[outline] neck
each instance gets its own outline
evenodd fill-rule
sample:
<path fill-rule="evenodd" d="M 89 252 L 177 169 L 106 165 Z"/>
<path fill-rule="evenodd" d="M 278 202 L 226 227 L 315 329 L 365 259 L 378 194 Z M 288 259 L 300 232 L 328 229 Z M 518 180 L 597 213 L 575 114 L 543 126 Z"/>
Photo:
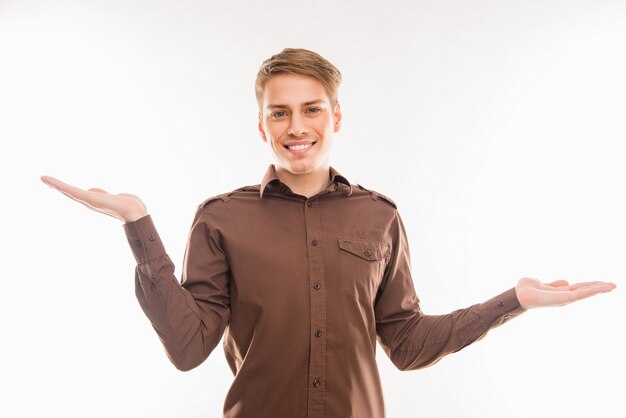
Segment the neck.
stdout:
<path fill-rule="evenodd" d="M 294 174 L 283 168 L 275 166 L 276 174 L 280 181 L 287 185 L 293 193 L 307 197 L 307 198 L 315 195 L 326 188 L 330 179 L 329 166 L 325 165 L 311 172 Z"/>

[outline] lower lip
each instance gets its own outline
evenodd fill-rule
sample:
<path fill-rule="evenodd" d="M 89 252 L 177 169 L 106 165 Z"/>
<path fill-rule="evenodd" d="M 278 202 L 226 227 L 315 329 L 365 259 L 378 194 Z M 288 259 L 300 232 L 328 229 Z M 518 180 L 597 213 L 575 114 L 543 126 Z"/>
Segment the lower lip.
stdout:
<path fill-rule="evenodd" d="M 307 147 L 308 148 L 294 150 L 289 148 L 286 148 L 289 152 L 295 155 L 297 155 L 305 153 L 315 146 L 315 144 L 314 142 L 311 146 Z"/>

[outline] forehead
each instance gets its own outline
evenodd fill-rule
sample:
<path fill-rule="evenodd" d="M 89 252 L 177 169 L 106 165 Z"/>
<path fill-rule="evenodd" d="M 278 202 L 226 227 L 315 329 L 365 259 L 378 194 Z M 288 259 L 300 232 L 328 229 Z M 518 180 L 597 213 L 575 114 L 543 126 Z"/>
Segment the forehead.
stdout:
<path fill-rule="evenodd" d="M 331 102 L 323 85 L 318 80 L 313 77 L 300 75 L 286 74 L 279 74 L 270 78 L 265 84 L 263 92 L 263 108 L 272 105 L 299 105 L 303 103 L 321 99 L 327 102 Z"/>

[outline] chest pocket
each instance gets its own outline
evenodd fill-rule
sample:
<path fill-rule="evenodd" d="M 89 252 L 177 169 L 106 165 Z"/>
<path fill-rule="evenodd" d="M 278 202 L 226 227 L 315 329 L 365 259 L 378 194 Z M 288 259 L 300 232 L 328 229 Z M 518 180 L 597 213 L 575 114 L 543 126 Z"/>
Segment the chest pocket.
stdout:
<path fill-rule="evenodd" d="M 383 276 L 386 262 L 390 255 L 390 248 L 387 243 L 379 241 L 349 238 L 338 238 L 338 244 L 340 251 L 340 256 L 342 275 L 341 274 L 343 291 L 355 297 L 361 301 L 368 304 L 372 304 L 374 300 Z"/>

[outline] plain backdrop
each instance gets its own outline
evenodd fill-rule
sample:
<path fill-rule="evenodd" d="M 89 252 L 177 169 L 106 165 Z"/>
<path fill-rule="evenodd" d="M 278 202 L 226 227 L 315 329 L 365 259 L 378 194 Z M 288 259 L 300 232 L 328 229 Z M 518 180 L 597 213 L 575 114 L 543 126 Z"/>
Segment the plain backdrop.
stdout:
<path fill-rule="evenodd" d="M 405 222 L 411 246 L 413 281 L 426 313 L 437 314 L 478 303 L 514 286 L 519 278 L 615 281 L 617 291 L 565 307 L 531 311 L 493 331 L 484 339 L 427 369 L 398 372 L 378 346 L 377 354 L 389 418 L 554 417 L 626 417 L 623 398 L 626 225 L 626 125 L 626 4 L 621 0 L 431 1 L 121 1 L 0 1 L 0 139 L 2 290 L 0 294 L 2 417 L 219 417 L 232 378 L 220 344 L 203 365 L 185 374 L 172 367 L 134 296 L 134 261 L 120 221 L 89 210 L 39 182 L 45 173 L 80 187 L 138 194 L 145 201 L 179 275 L 187 237 L 197 205 L 207 197 L 260 181 L 272 157 L 256 130 L 257 113 L 253 84 L 260 62 L 288 46 L 317 50 L 342 70 L 344 81 L 338 94 L 344 114 L 343 130 L 336 136 L 332 164 L 353 183 L 359 183 L 394 199 Z"/>

